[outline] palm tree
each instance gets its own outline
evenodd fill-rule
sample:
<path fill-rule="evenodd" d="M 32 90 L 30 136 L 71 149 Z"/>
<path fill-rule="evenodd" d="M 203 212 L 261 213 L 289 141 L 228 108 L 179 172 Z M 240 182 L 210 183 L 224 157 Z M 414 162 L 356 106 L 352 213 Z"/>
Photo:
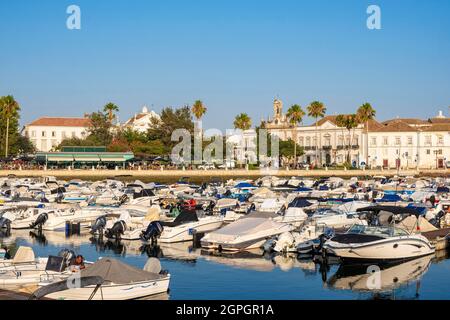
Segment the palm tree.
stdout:
<path fill-rule="evenodd" d="M 201 119 L 206 112 L 207 110 L 206 105 L 205 107 L 203 103 L 201 100 L 197 100 L 193 105 L 191 111 L 192 109 L 192 112 L 198 121 Z"/>
<path fill-rule="evenodd" d="M 245 113 L 241 113 L 235 117 L 234 123 L 234 127 L 237 129 L 239 129 L 244 130 L 242 131 L 249 130 L 251 127 L 251 118 Z"/>
<path fill-rule="evenodd" d="M 324 104 L 321 102 L 317 101 L 313 101 L 307 108 L 308 114 L 308 116 L 315 118 L 315 124 L 316 128 L 315 132 L 316 138 L 316 142 L 315 146 L 316 152 L 315 156 L 316 166 L 318 163 L 317 164 L 318 157 L 318 140 L 317 136 L 318 132 L 318 125 L 317 120 L 318 118 L 322 118 L 324 117 L 326 112 L 326 108 Z"/>
<path fill-rule="evenodd" d="M 113 103 L 111 102 L 110 102 L 106 104 L 103 109 L 104 112 L 108 113 L 108 117 L 111 124 L 112 122 L 112 121 L 115 117 L 114 112 L 115 112 L 119 111 L 119 107 Z"/>
<path fill-rule="evenodd" d="M 375 116 L 377 111 L 373 109 L 370 103 L 365 103 L 359 107 L 357 111 L 357 115 L 358 119 L 359 122 L 364 123 L 366 136 L 365 147 L 366 162 L 366 166 L 368 166 L 368 132 L 369 120 L 372 120 Z"/>
<path fill-rule="evenodd" d="M 353 140 L 354 136 L 354 132 L 353 130 L 353 134 L 350 138 L 351 132 L 351 130 L 357 127 L 359 123 L 358 123 L 356 114 L 352 114 L 350 115 L 346 115 L 345 118 L 345 125 L 344 127 L 348 130 L 349 134 L 348 154 L 347 155 L 347 162 L 350 163 L 350 158 L 351 144 Z"/>
<path fill-rule="evenodd" d="M 10 117 L 16 112 L 20 109 L 18 102 L 15 100 L 13 96 L 9 95 L 4 97 L 0 100 L 0 105 L 2 109 L 2 111 L 6 119 L 6 125 L 5 146 L 5 157 L 8 157 L 9 129 Z"/>
<path fill-rule="evenodd" d="M 245 113 L 241 113 L 235 117 L 234 124 L 235 129 L 239 129 L 245 131 L 245 130 L 249 130 L 251 127 L 251 118 Z"/>
<path fill-rule="evenodd" d="M 287 112 L 287 116 L 291 125 L 294 127 L 294 157 L 294 163 L 296 169 L 297 167 L 297 130 L 295 127 L 300 123 L 301 123 L 305 114 L 304 110 L 299 105 L 295 104 L 289 108 Z"/>

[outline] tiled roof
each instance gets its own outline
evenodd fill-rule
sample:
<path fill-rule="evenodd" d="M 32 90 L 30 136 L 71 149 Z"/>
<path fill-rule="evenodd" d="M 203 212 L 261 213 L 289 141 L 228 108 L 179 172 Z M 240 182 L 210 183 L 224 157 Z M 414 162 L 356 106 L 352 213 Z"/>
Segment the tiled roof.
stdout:
<path fill-rule="evenodd" d="M 433 118 L 429 119 L 429 122 L 435 124 L 450 124 L 450 118 Z"/>
<path fill-rule="evenodd" d="M 429 126 L 421 128 L 422 131 L 446 131 L 450 132 L 450 123 L 434 123 Z"/>
<path fill-rule="evenodd" d="M 87 127 L 91 124 L 90 119 L 86 118 L 76 118 L 56 117 L 42 117 L 28 124 L 28 126 L 53 126 L 62 127 L 60 126 L 69 127 Z"/>
<path fill-rule="evenodd" d="M 376 129 L 370 131 L 379 132 L 406 132 L 417 131 L 419 130 L 415 127 L 411 126 L 400 119 L 395 119 L 397 120 L 392 120 L 390 121 L 385 125 Z"/>
<path fill-rule="evenodd" d="M 429 124 L 429 122 L 425 120 L 413 118 L 397 118 L 395 119 L 387 120 L 381 123 L 385 125 L 386 125 L 392 122 L 399 121 L 411 125 L 420 125 Z"/>

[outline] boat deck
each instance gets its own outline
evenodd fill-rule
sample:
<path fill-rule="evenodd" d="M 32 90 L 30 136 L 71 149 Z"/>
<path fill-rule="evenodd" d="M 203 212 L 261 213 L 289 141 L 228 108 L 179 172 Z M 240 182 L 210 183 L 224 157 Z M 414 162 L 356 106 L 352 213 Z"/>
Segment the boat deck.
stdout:
<path fill-rule="evenodd" d="M 442 250 L 447 249 L 449 245 L 449 241 L 448 237 L 450 236 L 450 228 L 442 228 L 444 229 L 439 229 L 434 231 L 424 232 L 421 234 L 424 236 L 436 247 L 436 250 Z"/>

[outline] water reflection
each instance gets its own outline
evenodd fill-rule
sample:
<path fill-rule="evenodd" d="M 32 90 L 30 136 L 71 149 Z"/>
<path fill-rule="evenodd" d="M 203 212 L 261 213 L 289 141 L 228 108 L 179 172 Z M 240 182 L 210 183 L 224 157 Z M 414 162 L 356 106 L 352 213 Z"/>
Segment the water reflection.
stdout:
<path fill-rule="evenodd" d="M 68 237 L 62 232 L 39 232 L 31 230 L 13 230 L 12 235 L 0 234 L 1 245 L 12 248 L 22 245 L 32 246 L 38 257 L 56 253 L 62 248 L 71 248 L 76 252 L 84 255 L 93 262 L 100 256 L 112 256 L 141 269 L 149 257 L 156 257 L 160 259 L 164 269 L 168 269 L 173 276 L 169 294 L 148 297 L 147 299 L 208 299 L 212 298 L 265 299 L 269 296 L 274 299 L 319 299 L 323 298 L 344 299 L 358 298 L 395 299 L 400 297 L 409 299 L 428 298 L 450 298 L 443 288 L 433 291 L 435 287 L 448 285 L 448 278 L 441 275 L 450 265 L 446 252 L 438 251 L 435 256 L 430 256 L 401 263 L 388 265 L 380 265 L 379 282 L 374 281 L 373 274 L 367 273 L 367 266 L 358 266 L 340 265 L 339 260 L 328 257 L 305 255 L 295 255 L 266 254 L 260 249 L 232 254 L 220 254 L 200 249 L 192 242 L 150 245 L 139 241 L 118 241 L 95 237 L 86 232 Z"/>
<path fill-rule="evenodd" d="M 400 263 L 374 266 L 369 266 L 341 265 L 335 274 L 331 277 L 327 283 L 330 288 L 342 290 L 351 290 L 355 292 L 367 292 L 374 293 L 374 298 L 392 298 L 394 293 L 393 291 L 409 284 L 412 282 L 417 281 L 415 296 L 412 298 L 417 298 L 419 294 L 420 282 L 421 278 L 428 270 L 434 257 L 433 254 L 425 257 L 420 258 Z"/>

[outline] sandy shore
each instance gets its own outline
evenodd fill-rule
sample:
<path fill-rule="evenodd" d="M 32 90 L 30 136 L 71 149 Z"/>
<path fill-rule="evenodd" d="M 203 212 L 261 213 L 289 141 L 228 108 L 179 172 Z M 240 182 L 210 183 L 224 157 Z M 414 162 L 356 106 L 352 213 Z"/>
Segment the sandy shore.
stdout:
<path fill-rule="evenodd" d="M 70 178 L 100 178 L 120 176 L 126 176 L 135 178 L 144 177 L 150 178 L 155 177 L 179 178 L 180 177 L 203 177 L 207 178 L 222 177 L 242 177 L 255 178 L 263 176 L 272 175 L 283 177 L 299 176 L 306 177 L 338 176 L 341 177 L 366 176 L 373 176 L 377 175 L 388 176 L 393 176 L 397 174 L 411 176 L 440 176 L 447 177 L 450 172 L 448 169 L 421 169 L 417 170 L 413 169 L 403 170 L 328 170 L 278 170 L 274 171 L 258 170 L 247 170 L 243 169 L 241 170 L 160 170 L 0 170 L 0 176 L 7 176 L 12 174 L 21 177 L 35 177 L 50 176 Z"/>

